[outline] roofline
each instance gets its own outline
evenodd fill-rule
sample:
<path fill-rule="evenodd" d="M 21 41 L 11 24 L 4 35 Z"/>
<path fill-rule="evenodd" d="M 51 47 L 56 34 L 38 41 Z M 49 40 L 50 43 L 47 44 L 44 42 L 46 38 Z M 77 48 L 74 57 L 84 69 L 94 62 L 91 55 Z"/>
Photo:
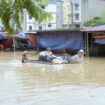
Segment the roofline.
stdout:
<path fill-rule="evenodd" d="M 67 31 L 80 31 L 80 28 L 75 28 L 71 29 L 58 29 L 46 30 L 33 30 L 28 32 L 38 32 L 36 33 L 41 32 L 54 32 Z"/>

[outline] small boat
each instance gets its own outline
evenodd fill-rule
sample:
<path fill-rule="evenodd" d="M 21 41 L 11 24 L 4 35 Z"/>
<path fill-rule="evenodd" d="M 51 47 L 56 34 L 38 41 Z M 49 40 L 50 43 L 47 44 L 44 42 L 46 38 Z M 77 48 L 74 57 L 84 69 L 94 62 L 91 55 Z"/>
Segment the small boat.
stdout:
<path fill-rule="evenodd" d="M 55 63 L 44 61 L 34 60 L 30 60 L 29 63 L 42 64 L 53 65 L 57 64 L 55 65 L 60 65 L 62 63 Z"/>

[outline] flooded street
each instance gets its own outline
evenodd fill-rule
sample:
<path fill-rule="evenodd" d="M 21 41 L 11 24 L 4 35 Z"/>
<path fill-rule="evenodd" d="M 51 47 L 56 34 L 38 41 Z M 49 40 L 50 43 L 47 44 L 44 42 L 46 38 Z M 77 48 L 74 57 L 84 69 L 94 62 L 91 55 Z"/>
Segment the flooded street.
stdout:
<path fill-rule="evenodd" d="M 38 64 L 30 63 L 26 64 L 22 64 L 21 61 L 22 52 L 15 52 L 17 53 L 9 52 L 0 52 L 0 105 L 105 105 L 105 100 L 104 102 L 105 96 L 105 57 L 95 57 L 85 58 L 83 64 L 62 65 L 52 65 Z M 34 60 L 36 56 L 34 56 L 35 52 L 30 52 L 31 56 L 29 57 Z"/>

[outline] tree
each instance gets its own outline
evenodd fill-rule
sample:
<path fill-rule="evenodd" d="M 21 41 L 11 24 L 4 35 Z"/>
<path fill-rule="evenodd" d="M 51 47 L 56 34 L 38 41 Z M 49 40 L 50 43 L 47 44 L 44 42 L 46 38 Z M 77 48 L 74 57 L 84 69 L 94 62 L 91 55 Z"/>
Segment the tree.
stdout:
<path fill-rule="evenodd" d="M 72 26 L 72 22 L 73 14 L 72 13 L 68 13 L 68 17 L 70 18 L 71 22 L 70 24 L 69 22 L 69 28 L 73 27 Z"/>
<path fill-rule="evenodd" d="M 10 35 L 12 35 L 14 32 L 14 27 L 17 26 L 18 30 L 21 31 L 22 31 L 21 23 L 23 22 L 24 7 L 27 10 L 28 14 L 32 16 L 36 21 L 38 21 L 39 24 L 41 21 L 45 21 L 49 20 L 49 22 L 52 17 L 51 14 L 48 13 L 44 11 L 43 7 L 42 9 L 40 5 L 44 5 L 43 6 L 47 5 L 48 0 L 1 0 L 0 3 L 0 19 L 2 23 L 3 24 L 5 29 L 8 33 Z"/>
<path fill-rule="evenodd" d="M 88 27 L 92 26 L 96 24 L 100 24 L 105 23 L 105 18 L 103 17 L 95 17 L 92 19 L 88 19 L 90 20 L 85 21 L 83 25 L 86 27 Z"/>
<path fill-rule="evenodd" d="M 92 26 L 96 24 L 100 24 L 105 23 L 105 10 L 102 10 L 101 15 L 99 16 L 97 16 L 91 19 L 86 20 L 83 25 L 86 27 L 88 27 Z"/>

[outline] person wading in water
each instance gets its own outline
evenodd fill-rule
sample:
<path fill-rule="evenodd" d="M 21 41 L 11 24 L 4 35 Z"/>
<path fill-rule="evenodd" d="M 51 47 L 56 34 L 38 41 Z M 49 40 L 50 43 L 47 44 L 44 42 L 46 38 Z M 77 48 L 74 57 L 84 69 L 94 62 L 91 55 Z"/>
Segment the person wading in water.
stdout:
<path fill-rule="evenodd" d="M 29 61 L 28 58 L 28 51 L 24 51 L 22 57 L 22 63 L 27 63 Z"/>

